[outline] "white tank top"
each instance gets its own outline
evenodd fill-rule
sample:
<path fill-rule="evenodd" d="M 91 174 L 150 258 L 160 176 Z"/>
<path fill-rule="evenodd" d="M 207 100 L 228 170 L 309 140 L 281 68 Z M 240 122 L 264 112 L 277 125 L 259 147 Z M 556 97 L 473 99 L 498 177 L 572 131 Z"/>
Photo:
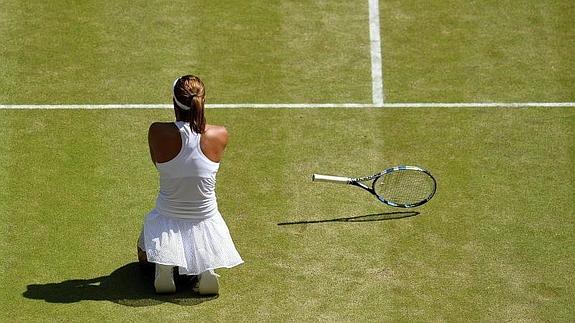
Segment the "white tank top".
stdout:
<path fill-rule="evenodd" d="M 161 215 L 180 218 L 201 219 L 209 218 L 218 212 L 215 192 L 216 174 L 219 168 L 219 164 L 208 159 L 200 149 L 200 135 L 192 131 L 188 123 L 178 121 L 174 123 L 180 131 L 182 147 L 177 156 L 170 161 L 156 164 L 160 177 L 160 190 L 156 202 L 156 209 Z"/>

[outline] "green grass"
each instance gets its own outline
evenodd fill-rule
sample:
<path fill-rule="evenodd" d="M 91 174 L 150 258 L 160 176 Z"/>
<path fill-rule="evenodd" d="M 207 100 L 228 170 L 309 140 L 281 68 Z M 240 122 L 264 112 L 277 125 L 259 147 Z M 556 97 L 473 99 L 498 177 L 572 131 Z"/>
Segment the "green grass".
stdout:
<path fill-rule="evenodd" d="M 147 150 L 146 131 L 152 121 L 174 119 L 170 110 L 0 110 L 0 303 L 0 310 L 8 321 L 443 321 L 570 321 L 575 316 L 574 257 L 570 249 L 575 243 L 575 172 L 575 110 L 567 108 L 491 109 L 276 109 L 208 110 L 208 121 L 228 127 L 231 140 L 218 177 L 219 204 L 245 265 L 222 271 L 222 294 L 216 298 L 199 298 L 188 290 L 171 296 L 154 295 L 150 277 L 135 266 L 135 244 L 144 215 L 154 206 L 158 180 Z M 198 73 L 207 85 L 208 103 L 371 103 L 371 83 L 367 1 L 229 1 L 117 1 L 104 4 L 94 1 L 29 2 L 0 0 L 0 104 L 169 103 L 171 80 L 183 73 Z M 575 7 L 568 1 L 524 2 L 380 1 L 386 102 L 575 101 L 574 28 Z M 438 179 L 438 194 L 414 216 L 403 216 L 360 189 L 310 182 L 314 172 L 355 176 L 367 175 L 396 164 L 414 164 L 429 168 Z"/>
<path fill-rule="evenodd" d="M 386 94 L 388 102 L 526 102 L 573 101 L 575 97 L 575 62 L 571 58 L 575 53 L 575 32 L 571 22 L 575 16 L 575 4 L 570 1 L 431 1 L 424 3 L 417 1 L 394 0 L 381 2 L 381 16 Z"/>
<path fill-rule="evenodd" d="M 370 77 L 369 36 L 367 19 L 367 3 L 359 7 L 353 3 L 325 1 L 239 1 L 214 6 L 211 1 L 175 1 L 168 4 L 164 1 L 118 1 L 104 5 L 97 1 L 72 2 L 64 0 L 45 2 L 23 2 L 15 0 L 1 0 L 1 4 L 9 14 L 0 26 L 2 68 L 0 82 L 0 103 L 11 103 L 164 103 L 171 82 L 184 71 L 197 74 L 209 85 L 207 94 L 213 103 L 314 103 L 329 97 L 329 102 L 370 102 Z M 21 87 L 25 79 L 26 88 Z"/>
<path fill-rule="evenodd" d="M 230 270 L 222 270 L 223 292 L 217 299 L 198 299 L 188 294 L 157 298 L 132 263 L 135 259 L 134 246 L 144 214 L 152 207 L 156 189 L 155 171 L 148 159 L 145 142 L 146 126 L 153 120 L 171 118 L 168 111 L 2 111 L 2 147 L 8 184 L 3 191 L 2 224 L 2 310 L 8 315 L 25 321 L 51 317 L 69 320 L 187 319 L 248 321 L 261 320 L 475 320 L 567 320 L 574 315 L 571 305 L 575 289 L 566 278 L 575 274 L 571 265 L 575 260 L 568 247 L 575 242 L 573 179 L 575 112 L 571 109 L 343 110 L 209 110 L 208 119 L 229 127 L 231 142 L 219 175 L 218 190 L 220 207 L 246 264 Z M 359 189 L 310 182 L 312 172 L 352 175 L 368 174 L 400 162 L 415 163 L 430 168 L 438 178 L 439 194 L 414 217 L 381 221 L 277 225 L 286 222 L 326 220 L 393 212 Z M 78 287 L 93 279 L 101 284 Z M 390 214 L 366 219 L 392 218 Z M 252 126 L 264 120 L 266 127 Z"/>

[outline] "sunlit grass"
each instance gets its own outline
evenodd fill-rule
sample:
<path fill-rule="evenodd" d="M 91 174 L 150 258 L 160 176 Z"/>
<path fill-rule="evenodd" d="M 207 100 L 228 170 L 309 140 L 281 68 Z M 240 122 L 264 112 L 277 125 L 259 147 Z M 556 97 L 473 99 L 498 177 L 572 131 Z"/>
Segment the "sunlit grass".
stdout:
<path fill-rule="evenodd" d="M 137 275 L 134 245 L 144 215 L 153 205 L 158 182 L 146 148 L 146 126 L 153 120 L 171 120 L 171 111 L 2 111 L 1 151 L 5 157 L 2 215 L 2 308 L 11 316 L 36 320 L 41 317 L 100 317 L 105 320 L 138 317 L 148 320 L 167 311 L 181 318 L 268 320 L 360 320 L 441 319 L 546 320 L 573 316 L 570 305 L 575 290 L 564 278 L 573 276 L 573 257 L 567 247 L 573 243 L 573 151 L 574 113 L 571 109 L 339 110 L 209 110 L 207 120 L 228 126 L 231 140 L 218 179 L 219 205 L 246 264 L 222 272 L 223 293 L 215 299 L 157 298 L 148 287 L 151 281 Z M 366 175 L 401 162 L 415 163 L 431 170 L 438 179 L 438 194 L 414 216 L 392 219 L 396 210 L 382 205 L 367 193 L 355 188 L 311 182 L 310 175 L 319 171 L 344 175 Z M 373 221 L 352 221 L 366 215 Z"/>

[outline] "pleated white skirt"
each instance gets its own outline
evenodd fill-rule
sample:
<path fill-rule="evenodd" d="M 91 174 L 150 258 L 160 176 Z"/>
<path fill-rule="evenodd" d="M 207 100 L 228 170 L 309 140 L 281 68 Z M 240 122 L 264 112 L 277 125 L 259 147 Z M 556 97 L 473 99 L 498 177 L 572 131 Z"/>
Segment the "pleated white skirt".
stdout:
<path fill-rule="evenodd" d="M 224 219 L 219 212 L 210 218 L 200 220 L 176 218 L 161 215 L 154 209 L 146 217 L 138 244 L 140 248 L 146 251 L 148 261 L 160 264 L 178 266 L 180 275 L 197 275 L 208 270 L 220 268 L 231 268 L 244 262 L 235 247 Z"/>

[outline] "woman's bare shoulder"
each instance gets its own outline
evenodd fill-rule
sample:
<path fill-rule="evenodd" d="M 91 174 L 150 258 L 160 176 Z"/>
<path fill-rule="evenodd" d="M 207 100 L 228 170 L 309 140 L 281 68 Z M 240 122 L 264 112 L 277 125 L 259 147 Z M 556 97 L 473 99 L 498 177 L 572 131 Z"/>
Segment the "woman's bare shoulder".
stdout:
<path fill-rule="evenodd" d="M 168 129 L 172 129 L 175 127 L 173 122 L 154 122 L 149 126 L 150 131 L 159 131 Z"/>
<path fill-rule="evenodd" d="M 204 135 L 207 139 L 211 141 L 215 141 L 221 143 L 225 145 L 227 143 L 229 134 L 228 135 L 228 131 L 225 126 L 215 125 L 206 125 Z"/>
<path fill-rule="evenodd" d="M 178 154 L 181 149 L 181 141 L 180 134 L 174 123 L 164 122 L 155 122 L 150 125 L 148 136 L 148 140 L 153 161 L 156 163 L 161 163 L 166 162 L 174 158 Z"/>
<path fill-rule="evenodd" d="M 149 135 L 154 137 L 158 136 L 162 137 L 167 136 L 174 136 L 174 134 L 178 134 L 180 133 L 176 131 L 177 129 L 173 122 L 155 122 L 150 125 L 149 130 Z"/>
<path fill-rule="evenodd" d="M 215 162 L 220 162 L 223 156 L 224 151 L 226 147 L 228 139 L 228 132 L 226 128 L 222 126 L 206 125 L 205 130 L 201 138 L 201 148 L 204 154 L 211 160 Z"/>

